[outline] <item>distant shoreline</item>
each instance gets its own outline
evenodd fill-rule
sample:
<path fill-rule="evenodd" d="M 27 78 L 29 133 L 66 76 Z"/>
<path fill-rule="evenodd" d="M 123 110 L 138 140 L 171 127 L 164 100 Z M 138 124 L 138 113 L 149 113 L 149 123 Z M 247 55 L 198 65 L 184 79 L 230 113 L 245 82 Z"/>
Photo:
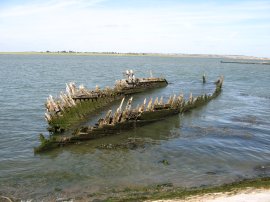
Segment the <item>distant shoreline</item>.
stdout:
<path fill-rule="evenodd" d="M 70 52 L 64 51 L 60 51 L 58 52 L 0 52 L 0 55 L 53 55 L 66 56 L 64 55 L 75 56 L 143 56 L 164 57 L 171 57 L 182 58 L 186 57 L 193 58 L 221 58 L 232 59 L 253 60 L 270 60 L 270 58 L 262 57 L 249 56 L 239 55 L 226 55 L 206 54 L 187 54 L 167 53 L 126 53 L 106 52 L 78 52 L 68 51 Z"/>

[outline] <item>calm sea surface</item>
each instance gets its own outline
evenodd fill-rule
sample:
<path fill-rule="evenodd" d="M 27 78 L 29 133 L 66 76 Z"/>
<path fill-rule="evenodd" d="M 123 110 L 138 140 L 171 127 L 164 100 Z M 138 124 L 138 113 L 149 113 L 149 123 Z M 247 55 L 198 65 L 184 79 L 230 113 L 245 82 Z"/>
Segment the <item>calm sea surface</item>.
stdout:
<path fill-rule="evenodd" d="M 78 56 L 15 55 L 0 55 L 0 194 L 14 196 L 26 199 L 45 199 L 51 196 L 59 197 L 64 196 L 74 197 L 99 192 L 111 192 L 112 190 L 155 185 L 156 184 L 171 183 L 175 186 L 183 186 L 188 187 L 219 184 L 261 176 L 270 176 L 270 65 L 222 64 L 219 59 L 190 58 L 142 57 Z M 188 97 L 190 92 L 196 95 L 213 91 L 212 82 L 220 75 L 224 75 L 225 79 L 223 91 L 219 97 L 205 106 L 183 115 L 177 115 L 156 123 L 110 137 L 61 148 L 39 155 L 34 155 L 32 148 L 39 145 L 38 134 L 43 133 L 48 136 L 44 115 L 44 103 L 49 94 L 55 96 L 65 89 L 65 83 L 74 81 L 78 84 L 82 83 L 89 88 L 94 88 L 97 83 L 101 87 L 114 85 L 115 80 L 122 78 L 122 72 L 127 69 L 133 69 L 140 76 L 148 77 L 150 69 L 155 76 L 165 76 L 170 83 L 167 87 L 140 94 L 134 96 L 135 102 L 142 102 L 144 98 L 162 96 L 166 99 L 169 95 L 183 93 Z M 96 148 L 101 144 L 126 142 L 130 138 L 139 138 L 146 142 L 142 147 L 131 149 L 104 150 Z M 105 110 L 92 116 L 86 124 L 94 123 Z M 208 84 L 203 86 L 201 76 L 206 72 Z M 163 165 L 162 160 L 168 161 L 170 165 Z"/>

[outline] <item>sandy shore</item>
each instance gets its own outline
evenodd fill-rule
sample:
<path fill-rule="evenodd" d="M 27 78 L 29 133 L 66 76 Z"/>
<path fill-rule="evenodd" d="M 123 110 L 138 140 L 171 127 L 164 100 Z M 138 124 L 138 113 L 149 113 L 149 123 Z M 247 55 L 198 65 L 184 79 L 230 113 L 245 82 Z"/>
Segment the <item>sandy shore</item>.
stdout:
<path fill-rule="evenodd" d="M 189 197 L 185 199 L 177 199 L 165 200 L 161 200 L 151 201 L 154 202 L 270 202 L 270 189 L 260 189 L 249 188 L 239 191 L 230 192 L 224 193 L 214 193 L 196 196 Z"/>

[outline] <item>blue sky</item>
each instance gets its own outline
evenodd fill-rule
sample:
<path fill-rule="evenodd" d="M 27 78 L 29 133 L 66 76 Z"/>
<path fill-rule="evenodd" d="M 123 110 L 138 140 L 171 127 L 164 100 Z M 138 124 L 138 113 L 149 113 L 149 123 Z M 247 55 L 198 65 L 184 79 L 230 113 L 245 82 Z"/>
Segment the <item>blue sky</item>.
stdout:
<path fill-rule="evenodd" d="M 169 53 L 214 54 L 249 55 L 263 57 L 270 57 L 270 1 L 261 0 L 255 1 L 236 1 L 229 0 L 225 1 L 195 0 L 186 1 L 174 0 L 70 0 L 27 0 L 23 1 L 15 0 L 0 0 L 0 51 L 44 51 L 49 50 L 54 51 L 63 50 L 86 51 L 144 52 Z"/>

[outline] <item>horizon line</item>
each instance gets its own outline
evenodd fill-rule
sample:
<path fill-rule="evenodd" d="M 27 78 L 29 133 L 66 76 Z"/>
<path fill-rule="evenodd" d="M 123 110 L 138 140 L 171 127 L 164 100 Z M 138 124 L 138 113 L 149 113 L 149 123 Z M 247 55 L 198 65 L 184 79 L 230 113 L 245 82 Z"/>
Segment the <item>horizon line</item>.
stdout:
<path fill-rule="evenodd" d="M 82 54 L 89 55 L 120 55 L 128 55 L 133 56 L 131 55 L 138 56 L 157 56 L 161 55 L 166 56 L 196 56 L 215 57 L 233 57 L 236 59 L 257 59 L 270 60 L 270 58 L 268 57 L 263 57 L 246 55 L 226 54 L 215 54 L 203 53 L 205 54 L 199 53 L 175 53 L 169 52 L 165 53 L 155 52 L 126 52 L 106 51 L 74 51 L 70 50 L 52 51 L 46 50 L 48 51 L 0 51 L 0 54 L 47 54 L 47 55 L 51 54 L 62 55 L 66 54 L 73 55 L 84 55 Z"/>

